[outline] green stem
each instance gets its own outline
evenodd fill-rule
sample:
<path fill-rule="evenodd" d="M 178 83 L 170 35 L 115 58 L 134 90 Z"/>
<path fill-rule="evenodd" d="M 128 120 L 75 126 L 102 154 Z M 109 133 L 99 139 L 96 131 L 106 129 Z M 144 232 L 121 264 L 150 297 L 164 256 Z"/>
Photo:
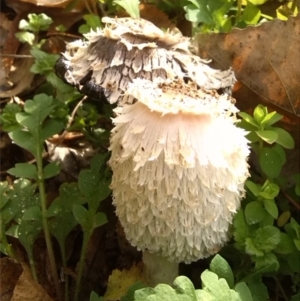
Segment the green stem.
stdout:
<path fill-rule="evenodd" d="M 242 0 L 237 0 L 237 12 L 236 19 L 239 20 L 241 16 L 242 6 Z"/>
<path fill-rule="evenodd" d="M 274 277 L 274 279 L 283 297 L 285 301 L 288 301 L 289 300 L 285 292 L 285 291 L 281 285 L 280 281 L 276 278 L 278 277 Z"/>
<path fill-rule="evenodd" d="M 260 160 L 262 153 L 264 145 L 264 141 L 260 138 L 259 137 L 258 152 L 258 160 Z M 263 171 L 260 166 L 260 162 L 259 164 L 259 168 L 261 176 L 264 180 L 268 178 L 267 177 Z"/>
<path fill-rule="evenodd" d="M 84 231 L 87 229 L 83 229 L 83 242 L 82 246 L 80 259 L 79 264 L 77 277 L 76 284 L 75 296 L 74 301 L 78 301 L 81 284 L 82 277 L 84 264 L 85 262 L 85 258 L 87 249 L 87 245 L 90 238 L 92 234 L 93 230 L 93 228 L 92 228 L 87 231 Z"/>
<path fill-rule="evenodd" d="M 28 254 L 30 267 L 33 279 L 37 282 L 38 282 L 38 278 L 37 277 L 35 265 L 33 257 L 32 250 L 28 250 L 27 253 Z"/>
<path fill-rule="evenodd" d="M 67 267 L 66 253 L 65 248 L 65 244 L 63 243 L 59 245 L 61 246 L 60 247 L 62 259 L 63 269 L 65 270 Z M 64 293 L 65 291 L 64 301 L 68 301 L 69 299 L 69 290 L 68 292 L 69 286 L 69 277 L 66 273 L 65 275 L 65 282 Z"/>
<path fill-rule="evenodd" d="M 3 225 L 3 223 L 1 219 L 0 222 L 0 242 L 3 246 L 6 253 L 9 257 L 18 261 L 14 251 L 10 244 L 8 243 L 5 232 Z"/>
<path fill-rule="evenodd" d="M 46 242 L 47 249 L 49 257 L 50 265 L 51 270 L 55 286 L 56 293 L 59 300 L 62 300 L 62 296 L 61 289 L 58 276 L 56 265 L 53 249 L 50 233 L 49 228 L 47 216 L 47 206 L 45 188 L 44 176 L 43 172 L 42 151 L 42 146 L 38 142 L 37 151 L 37 156 L 36 160 L 37 164 L 38 179 L 38 183 L 41 205 L 42 217 L 44 233 Z"/>

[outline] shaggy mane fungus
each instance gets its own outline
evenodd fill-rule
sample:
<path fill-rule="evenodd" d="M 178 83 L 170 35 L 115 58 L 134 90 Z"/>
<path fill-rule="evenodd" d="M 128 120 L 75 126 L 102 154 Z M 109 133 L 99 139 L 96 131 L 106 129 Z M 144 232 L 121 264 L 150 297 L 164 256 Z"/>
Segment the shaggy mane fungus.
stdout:
<path fill-rule="evenodd" d="M 189 38 L 184 37 L 176 30 L 164 32 L 148 21 L 141 19 L 103 17 L 102 22 L 106 24 L 105 28 L 96 30 L 85 35 L 87 40 L 78 40 L 68 44 L 66 51 L 56 65 L 57 74 L 68 83 L 77 87 L 83 93 L 100 100 L 104 95 L 110 103 L 114 103 L 122 99 L 122 93 L 126 91 L 128 84 L 136 78 L 148 79 L 152 81 L 156 79 L 176 78 L 194 81 L 201 87 L 208 89 L 221 89 L 230 92 L 235 80 L 233 73 L 231 69 L 224 71 L 215 70 L 209 67 L 206 62 L 198 56 L 192 54 L 189 49 Z"/>
<path fill-rule="evenodd" d="M 226 95 L 220 95 L 216 92 L 198 88 L 192 83 L 186 84 L 181 81 L 168 80 L 164 82 L 156 83 L 143 79 L 136 79 L 129 84 L 124 96 L 124 102 L 135 103 L 114 109 L 117 115 L 113 120 L 115 127 L 112 132 L 110 149 L 112 153 L 110 163 L 113 173 L 112 185 L 113 199 L 117 213 L 128 240 L 139 249 L 158 253 L 172 261 L 189 263 L 217 252 L 228 239 L 228 228 L 244 194 L 244 183 L 248 175 L 247 158 L 249 154 L 248 142 L 245 137 L 246 133 L 243 129 L 236 127 L 237 120 L 235 116 L 237 109 L 232 98 Z"/>

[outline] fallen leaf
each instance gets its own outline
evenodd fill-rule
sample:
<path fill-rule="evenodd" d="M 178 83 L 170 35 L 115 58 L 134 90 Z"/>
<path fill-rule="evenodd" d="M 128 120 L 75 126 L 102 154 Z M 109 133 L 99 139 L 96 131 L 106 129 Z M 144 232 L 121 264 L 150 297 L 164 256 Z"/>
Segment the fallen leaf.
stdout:
<path fill-rule="evenodd" d="M 142 265 L 143 267 L 142 263 L 140 263 L 136 265 L 135 264 L 128 270 L 125 269 L 121 271 L 117 270 L 113 270 L 113 271 L 109 278 L 107 290 L 104 296 L 104 300 L 120 300 L 122 296 L 126 295 L 126 294 L 128 290 L 133 284 L 137 282 L 141 282 L 143 278 Z"/>
<path fill-rule="evenodd" d="M 69 0 L 21 0 L 19 1 L 23 2 L 31 3 L 38 6 L 57 7 L 64 7 L 71 1 Z"/>
<path fill-rule="evenodd" d="M 15 261 L 7 257 L 4 257 L 0 259 L 0 269 L 1 273 L 0 282 L 0 300 L 3 301 L 10 301 L 12 297 L 15 286 L 22 272 L 22 268 L 21 264 L 16 263 Z"/>
<path fill-rule="evenodd" d="M 23 264 L 22 263 L 23 271 L 16 284 L 11 301 L 53 301 L 45 291 L 42 286 L 33 280 L 30 270 L 27 265 Z"/>
<path fill-rule="evenodd" d="M 273 106 L 274 109 L 294 119 L 295 115 L 300 118 L 300 62 L 299 58 L 300 44 L 300 14 L 296 17 L 292 17 L 287 21 L 275 20 L 270 22 L 266 22 L 258 26 L 250 26 L 245 29 L 235 29 L 231 32 L 227 34 L 201 34 L 197 36 L 197 40 L 200 56 L 206 58 L 211 58 L 214 62 L 214 67 L 222 67 L 226 69 L 232 66 L 238 81 L 234 89 L 234 97 L 238 100 L 237 104 L 244 109 L 247 108 L 253 108 L 256 104 L 260 103 Z"/>

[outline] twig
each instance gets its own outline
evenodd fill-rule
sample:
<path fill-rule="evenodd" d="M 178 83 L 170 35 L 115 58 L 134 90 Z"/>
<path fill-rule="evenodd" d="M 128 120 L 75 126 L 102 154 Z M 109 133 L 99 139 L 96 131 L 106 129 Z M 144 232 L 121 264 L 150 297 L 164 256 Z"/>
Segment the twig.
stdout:
<path fill-rule="evenodd" d="M 27 55 L 11 54 L 0 54 L 0 57 L 5 57 L 20 58 L 33 58 L 33 56 L 31 55 Z"/>
<path fill-rule="evenodd" d="M 78 39 L 82 38 L 82 36 L 78 35 L 71 34 L 62 32 L 50 32 L 45 35 L 48 37 L 59 36 L 68 38 L 72 38 L 73 40 L 73 38 Z"/>
<path fill-rule="evenodd" d="M 281 191 L 288 201 L 299 211 L 300 211 L 300 204 L 299 204 L 289 195 L 283 190 L 281 190 Z"/>
<path fill-rule="evenodd" d="M 281 285 L 280 281 L 276 278 L 278 277 L 273 277 L 273 278 L 275 281 L 277 285 L 277 286 L 279 289 L 281 293 L 283 298 L 284 298 L 285 301 L 288 301 L 289 300 L 282 286 Z"/>

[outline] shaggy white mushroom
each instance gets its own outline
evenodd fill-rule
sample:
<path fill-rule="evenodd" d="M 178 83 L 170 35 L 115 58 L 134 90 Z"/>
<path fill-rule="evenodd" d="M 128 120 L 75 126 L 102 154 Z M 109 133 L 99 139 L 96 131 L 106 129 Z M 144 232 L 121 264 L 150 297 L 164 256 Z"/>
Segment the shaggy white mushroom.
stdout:
<path fill-rule="evenodd" d="M 237 121 L 235 115 L 238 110 L 234 105 L 233 99 L 226 95 L 220 95 L 214 91 L 198 89 L 194 83 L 187 84 L 177 81 L 167 81 L 163 83 L 155 83 L 137 78 L 129 85 L 124 97 L 124 102 L 135 103 L 114 109 L 118 116 L 112 120 L 115 126 L 112 132 L 110 149 L 112 153 L 109 163 L 113 171 L 113 175 L 111 187 L 113 191 L 113 202 L 116 207 L 116 212 L 124 229 L 127 239 L 140 250 L 147 250 L 151 253 L 156 252 L 172 261 L 189 263 L 217 252 L 228 239 L 228 228 L 244 194 L 244 183 L 248 175 L 247 158 L 250 152 L 244 130 L 235 126 Z"/>
<path fill-rule="evenodd" d="M 100 100 L 104 95 L 111 104 L 121 100 L 122 94 L 127 89 L 127 85 L 136 78 L 141 78 L 153 81 L 157 78 L 165 79 L 170 78 L 177 78 L 194 81 L 201 87 L 208 89 L 221 89 L 229 93 L 236 79 L 231 69 L 223 71 L 215 70 L 208 66 L 206 61 L 191 53 L 189 49 L 190 45 L 189 39 L 176 30 L 164 32 L 148 21 L 141 19 L 104 17 L 101 21 L 107 25 L 104 29 L 98 29 L 85 35 L 87 41 L 79 40 L 69 43 L 65 52 L 56 65 L 57 74 L 69 84 L 77 86 L 80 91 Z"/>

